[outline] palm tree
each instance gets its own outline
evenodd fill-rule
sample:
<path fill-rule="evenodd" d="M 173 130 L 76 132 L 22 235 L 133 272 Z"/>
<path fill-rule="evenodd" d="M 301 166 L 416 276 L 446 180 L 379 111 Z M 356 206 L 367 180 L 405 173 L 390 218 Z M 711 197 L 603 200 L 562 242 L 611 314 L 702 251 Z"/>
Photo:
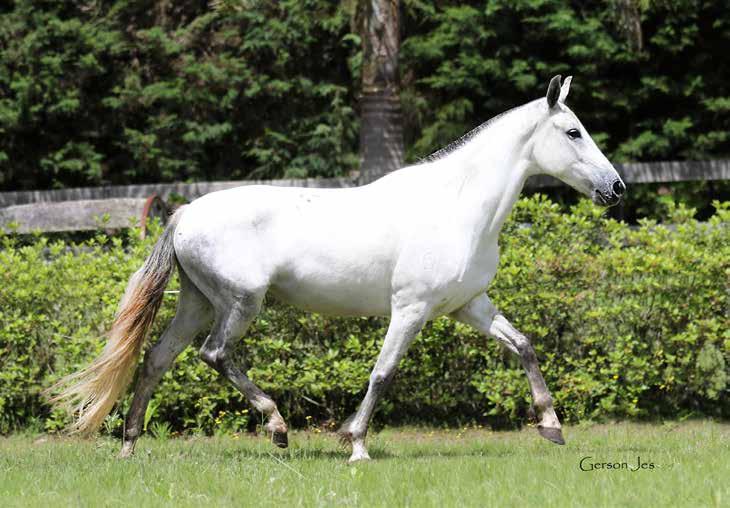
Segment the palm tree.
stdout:
<path fill-rule="evenodd" d="M 361 116 L 360 137 L 360 178 L 362 183 L 368 183 L 402 166 L 404 153 L 400 96 L 399 68 L 398 63 L 400 43 L 400 0 L 358 0 L 354 22 L 361 37 L 363 54 L 362 65 L 362 87 L 360 99 Z"/>

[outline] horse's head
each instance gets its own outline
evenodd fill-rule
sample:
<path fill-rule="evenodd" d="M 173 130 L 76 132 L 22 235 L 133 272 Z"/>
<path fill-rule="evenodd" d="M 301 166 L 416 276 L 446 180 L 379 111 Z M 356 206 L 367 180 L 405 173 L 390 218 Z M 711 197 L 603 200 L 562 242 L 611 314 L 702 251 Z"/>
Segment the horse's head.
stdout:
<path fill-rule="evenodd" d="M 596 204 L 613 206 L 618 203 L 626 188 L 617 171 L 596 145 L 578 118 L 564 103 L 569 91 L 571 77 L 566 78 L 561 87 L 560 76 L 555 76 L 550 82 L 546 96 L 547 108 L 547 115 L 538 125 L 533 135 L 533 148 L 532 152 L 533 162 L 544 172 L 561 180 L 592 199 Z"/>

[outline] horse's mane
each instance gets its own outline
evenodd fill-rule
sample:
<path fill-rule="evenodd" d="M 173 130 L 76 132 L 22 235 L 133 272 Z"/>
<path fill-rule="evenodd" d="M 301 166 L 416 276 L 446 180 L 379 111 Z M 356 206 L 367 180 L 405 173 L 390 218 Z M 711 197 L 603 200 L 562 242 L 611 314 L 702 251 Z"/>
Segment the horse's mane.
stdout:
<path fill-rule="evenodd" d="M 436 161 L 444 158 L 457 150 L 466 144 L 479 134 L 503 117 L 526 105 L 522 105 L 510 109 L 491 118 L 444 147 L 436 151 L 420 160 L 419 163 L 427 163 Z"/>

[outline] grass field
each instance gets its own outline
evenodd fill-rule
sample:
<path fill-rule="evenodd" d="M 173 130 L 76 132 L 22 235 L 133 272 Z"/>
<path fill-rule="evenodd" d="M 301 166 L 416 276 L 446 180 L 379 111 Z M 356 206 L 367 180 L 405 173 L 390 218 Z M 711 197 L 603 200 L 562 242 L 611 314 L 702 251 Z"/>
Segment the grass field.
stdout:
<path fill-rule="evenodd" d="M 559 447 L 541 439 L 533 428 L 518 432 L 493 432 L 482 430 L 387 429 L 370 437 L 371 462 L 347 466 L 347 453 L 332 435 L 309 432 L 291 433 L 289 450 L 277 450 L 262 437 L 253 436 L 159 440 L 141 439 L 134 459 L 122 461 L 115 458 L 119 443 L 110 439 L 83 440 L 20 436 L 0 438 L 0 506 L 276 506 L 280 507 L 329 505 L 364 506 L 730 506 L 730 425 L 704 421 L 658 425 L 622 424 L 571 427 L 564 430 L 568 445 Z M 626 463 L 628 469 L 596 469 L 582 472 L 580 462 L 586 470 L 594 463 Z M 640 459 L 646 468 L 634 471 Z"/>

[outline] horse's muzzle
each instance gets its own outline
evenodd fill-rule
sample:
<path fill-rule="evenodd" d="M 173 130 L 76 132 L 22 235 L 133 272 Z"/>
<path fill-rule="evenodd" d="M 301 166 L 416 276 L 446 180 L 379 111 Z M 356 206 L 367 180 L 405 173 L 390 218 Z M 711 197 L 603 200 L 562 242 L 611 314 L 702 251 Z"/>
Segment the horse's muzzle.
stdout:
<path fill-rule="evenodd" d="M 625 192 L 626 188 L 621 180 L 617 180 L 612 184 L 611 188 L 604 191 L 597 189 L 594 190 L 594 203 L 605 206 L 613 206 L 619 203 L 622 197 Z"/>

